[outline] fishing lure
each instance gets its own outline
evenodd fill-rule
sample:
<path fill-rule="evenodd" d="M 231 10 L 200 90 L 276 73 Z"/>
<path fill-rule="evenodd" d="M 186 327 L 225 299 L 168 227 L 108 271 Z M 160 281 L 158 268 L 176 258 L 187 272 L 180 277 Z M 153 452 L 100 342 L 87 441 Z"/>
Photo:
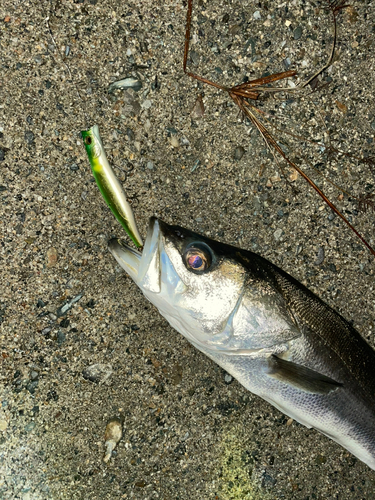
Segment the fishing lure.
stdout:
<path fill-rule="evenodd" d="M 81 132 L 82 136 L 95 180 L 104 199 L 114 215 L 123 227 L 137 248 L 143 248 L 143 242 L 137 227 L 131 206 L 127 200 L 125 193 L 121 185 L 107 159 L 102 141 L 100 137 L 98 125 L 95 125 L 88 130 Z"/>

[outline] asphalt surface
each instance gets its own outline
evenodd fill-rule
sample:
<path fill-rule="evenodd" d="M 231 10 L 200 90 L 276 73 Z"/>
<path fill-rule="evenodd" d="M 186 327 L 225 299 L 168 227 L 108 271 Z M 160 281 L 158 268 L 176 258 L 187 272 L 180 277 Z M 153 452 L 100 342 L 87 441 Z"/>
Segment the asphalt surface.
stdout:
<path fill-rule="evenodd" d="M 123 231 L 103 201 L 93 180 L 79 131 L 98 123 L 107 154 L 133 203 L 140 231 L 145 236 L 149 216 L 155 215 L 220 240 L 258 252 L 300 280 L 351 321 L 373 346 L 375 330 L 374 257 L 301 178 L 277 163 L 252 125 L 242 119 L 226 93 L 196 82 L 182 73 L 186 4 L 181 0 L 149 1 L 2 1 L 0 7 L 0 235 L 1 398 L 0 419 L 0 499 L 191 499 L 372 499 L 375 493 L 375 473 L 329 439 L 292 421 L 247 391 L 172 329 L 118 266 L 107 250 L 107 240 Z M 338 17 L 338 43 L 333 65 L 321 75 L 315 92 L 310 84 L 302 93 L 291 88 L 314 74 L 326 63 L 332 42 L 333 22 L 324 2 L 198 1 L 194 7 L 189 70 L 227 86 L 290 69 L 298 70 L 298 78 L 283 84 L 291 91 L 277 95 L 263 94 L 257 107 L 279 125 L 273 131 L 284 151 L 310 174 L 374 247 L 374 210 L 363 211 L 355 199 L 374 193 L 375 168 L 368 158 L 374 155 L 375 116 L 374 95 L 374 2 L 354 0 Z M 108 464 L 103 463 L 105 427 L 114 416 L 124 420 L 123 436 Z M 111 83 L 132 76 L 138 89 L 107 92 Z M 342 194 L 312 168 L 311 164 L 349 193 Z M 283 130 L 319 142 L 313 143 L 281 134 Z"/>

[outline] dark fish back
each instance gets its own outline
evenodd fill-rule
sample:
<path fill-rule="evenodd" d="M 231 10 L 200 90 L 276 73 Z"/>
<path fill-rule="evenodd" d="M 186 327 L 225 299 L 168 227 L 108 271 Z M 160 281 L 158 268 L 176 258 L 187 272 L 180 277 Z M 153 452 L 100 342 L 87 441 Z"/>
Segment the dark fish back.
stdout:
<path fill-rule="evenodd" d="M 361 389 L 368 403 L 372 402 L 372 405 L 375 411 L 375 352 L 354 327 L 338 313 L 320 299 L 303 285 L 282 270 L 272 265 L 274 273 L 280 292 L 284 297 L 288 306 L 299 322 L 305 325 L 318 336 L 321 344 L 328 349 L 334 352 L 354 378 Z"/>

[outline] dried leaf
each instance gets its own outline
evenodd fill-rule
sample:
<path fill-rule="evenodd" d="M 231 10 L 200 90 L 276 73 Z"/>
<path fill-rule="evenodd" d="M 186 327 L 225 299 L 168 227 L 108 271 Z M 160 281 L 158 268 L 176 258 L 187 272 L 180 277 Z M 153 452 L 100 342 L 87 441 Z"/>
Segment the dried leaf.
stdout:
<path fill-rule="evenodd" d="M 349 22 L 353 24 L 357 22 L 358 18 L 358 12 L 352 6 L 348 5 L 347 7 L 346 5 L 346 10 L 348 17 Z"/>
<path fill-rule="evenodd" d="M 348 110 L 347 106 L 339 101 L 337 99 L 335 102 L 338 109 L 344 114 L 346 114 Z"/>
<path fill-rule="evenodd" d="M 299 176 L 298 172 L 296 170 L 292 170 L 292 171 L 289 176 L 290 183 L 291 182 L 293 182 L 297 180 Z"/>
<path fill-rule="evenodd" d="M 203 95 L 198 95 L 191 113 L 191 117 L 194 119 L 198 119 L 203 117 L 204 115 L 205 110 L 203 101 L 202 96 Z"/>

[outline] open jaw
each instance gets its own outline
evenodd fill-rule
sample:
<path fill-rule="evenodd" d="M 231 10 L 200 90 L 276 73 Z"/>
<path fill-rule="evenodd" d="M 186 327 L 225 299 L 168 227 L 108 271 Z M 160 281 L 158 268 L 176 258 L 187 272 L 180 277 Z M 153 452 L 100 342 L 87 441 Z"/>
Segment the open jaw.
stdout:
<path fill-rule="evenodd" d="M 184 334 L 186 329 L 182 326 L 181 319 L 177 311 L 175 299 L 179 294 L 184 292 L 185 287 L 168 256 L 165 248 L 166 240 L 165 231 L 168 231 L 168 225 L 153 217 L 151 217 L 145 243 L 142 253 L 130 247 L 118 239 L 113 239 L 109 241 L 109 250 L 119 264 L 130 276 L 138 286 L 149 301 L 158 308 L 159 312 L 164 316 L 175 329 Z"/>
<path fill-rule="evenodd" d="M 126 244 L 122 240 L 115 238 L 111 239 L 108 244 L 109 250 L 119 264 L 130 276 L 135 282 L 139 286 L 154 292 L 160 291 L 160 263 L 159 248 L 160 244 L 159 240 L 160 230 L 159 221 L 153 217 L 150 220 L 148 230 L 144 247 L 142 252 L 134 249 Z"/>

